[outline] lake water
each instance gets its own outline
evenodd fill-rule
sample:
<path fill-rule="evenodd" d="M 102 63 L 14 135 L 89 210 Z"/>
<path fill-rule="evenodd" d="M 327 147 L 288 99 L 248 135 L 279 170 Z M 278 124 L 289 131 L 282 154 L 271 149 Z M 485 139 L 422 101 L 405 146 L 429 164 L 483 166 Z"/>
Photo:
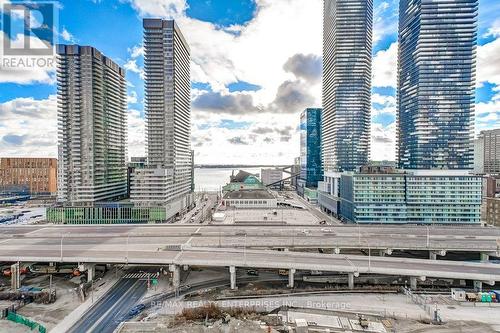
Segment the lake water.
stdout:
<path fill-rule="evenodd" d="M 194 172 L 195 188 L 196 191 L 216 191 L 220 190 L 220 188 L 228 183 L 233 170 L 235 175 L 238 173 L 239 169 L 223 168 L 195 168 Z M 261 167 L 247 167 L 241 169 L 253 174 L 260 174 Z"/>

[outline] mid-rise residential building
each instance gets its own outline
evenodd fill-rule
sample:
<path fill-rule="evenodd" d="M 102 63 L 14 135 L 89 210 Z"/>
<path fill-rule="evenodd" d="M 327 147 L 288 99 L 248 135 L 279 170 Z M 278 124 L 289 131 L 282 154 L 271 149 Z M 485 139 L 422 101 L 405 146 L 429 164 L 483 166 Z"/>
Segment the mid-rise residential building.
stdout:
<path fill-rule="evenodd" d="M 274 188 L 279 188 L 280 186 L 281 185 L 275 183 L 280 182 L 283 178 L 283 173 L 282 169 L 276 168 L 264 168 L 266 169 L 261 169 L 261 179 L 262 183 L 266 186 L 267 186 L 272 184 L 276 184 L 272 186 Z"/>
<path fill-rule="evenodd" d="M 401 0 L 399 10 L 399 35 L 397 105 L 397 158 L 399 167 L 405 169 L 472 169 L 473 159 L 473 137 L 475 94 L 475 88 L 478 0 L 461 0 L 457 1 L 443 0 Z"/>
<path fill-rule="evenodd" d="M 322 104 L 323 108 L 322 125 L 322 149 L 324 170 L 329 172 L 354 170 L 358 167 L 366 164 L 369 159 L 370 142 L 371 80 L 372 48 L 373 0 L 324 0 L 323 19 L 323 71 Z"/>
<path fill-rule="evenodd" d="M 497 175 L 500 174 L 500 129 L 496 129 L 492 130 L 486 130 L 482 131 L 474 142 L 474 172 L 480 174 L 493 174 Z"/>
<path fill-rule="evenodd" d="M 317 197 L 317 202 L 320 209 L 325 213 L 333 217 L 338 217 L 339 213 L 339 208 L 340 200 L 339 193 L 340 179 L 342 173 L 338 172 L 325 171 L 324 174 L 323 181 L 318 182 Z"/>
<path fill-rule="evenodd" d="M 417 170 L 407 171 L 392 169 L 380 169 L 371 168 L 362 169 L 358 172 L 346 172 L 341 175 L 339 192 L 340 202 L 340 216 L 345 220 L 357 223 L 407 223 L 430 224 L 455 223 L 472 224 L 480 223 L 480 212 L 482 192 L 482 177 L 471 174 L 468 170 Z"/>
<path fill-rule="evenodd" d="M 493 198 L 486 198 L 484 204 L 484 211 L 483 220 L 485 224 L 500 227 L 500 198 L 495 198 L 491 197 Z"/>
<path fill-rule="evenodd" d="M 164 207 L 167 211 L 167 218 L 171 217 L 193 204 L 192 190 L 193 184 L 193 159 L 190 140 L 190 49 L 179 28 L 173 20 L 151 19 L 143 19 L 144 41 L 145 98 L 147 157 L 147 164 L 145 168 L 136 170 L 132 177 L 130 199 L 138 207 Z"/>
<path fill-rule="evenodd" d="M 24 158 L 4 157 L 0 159 L 0 193 L 15 194 L 48 195 L 56 195 L 57 191 L 57 159 L 53 158 Z"/>
<path fill-rule="evenodd" d="M 68 45 L 57 45 L 57 66 L 58 120 L 59 129 L 58 152 L 59 156 L 58 171 L 58 200 L 66 205 L 82 206 L 91 205 L 97 202 L 114 200 L 127 196 L 127 170 L 126 166 L 127 138 L 126 87 L 125 70 L 92 46 Z"/>

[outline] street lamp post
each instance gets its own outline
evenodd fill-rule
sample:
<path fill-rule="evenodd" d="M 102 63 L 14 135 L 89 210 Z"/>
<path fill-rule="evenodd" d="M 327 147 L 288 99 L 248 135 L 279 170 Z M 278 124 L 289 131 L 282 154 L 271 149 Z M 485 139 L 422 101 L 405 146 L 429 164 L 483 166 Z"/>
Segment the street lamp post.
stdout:
<path fill-rule="evenodd" d="M 128 233 L 127 232 L 126 247 L 126 264 L 128 264 L 129 256 L 129 238 L 130 234 Z"/>
<path fill-rule="evenodd" d="M 244 260 L 245 266 L 247 265 L 246 260 L 246 254 L 247 238 L 247 233 L 245 233 L 244 244 Z"/>
<path fill-rule="evenodd" d="M 64 237 L 67 235 L 63 233 L 61 234 L 60 249 L 60 260 L 62 263 L 63 259 L 63 243 Z"/>
<path fill-rule="evenodd" d="M 360 226 L 358 222 L 356 222 L 358 227 L 358 242 L 360 246 L 361 244 L 361 237 L 360 230 Z"/>
<path fill-rule="evenodd" d="M 61 234 L 60 249 L 60 262 L 64 261 L 63 260 L 63 244 L 64 234 Z"/>

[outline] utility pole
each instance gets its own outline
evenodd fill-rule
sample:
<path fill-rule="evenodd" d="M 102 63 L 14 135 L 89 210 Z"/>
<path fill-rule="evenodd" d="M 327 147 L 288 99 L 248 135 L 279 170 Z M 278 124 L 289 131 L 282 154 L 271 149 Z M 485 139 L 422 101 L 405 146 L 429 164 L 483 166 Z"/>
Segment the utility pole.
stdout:
<path fill-rule="evenodd" d="M 52 299 L 52 274 L 50 274 L 49 277 L 49 303 L 51 303 Z"/>

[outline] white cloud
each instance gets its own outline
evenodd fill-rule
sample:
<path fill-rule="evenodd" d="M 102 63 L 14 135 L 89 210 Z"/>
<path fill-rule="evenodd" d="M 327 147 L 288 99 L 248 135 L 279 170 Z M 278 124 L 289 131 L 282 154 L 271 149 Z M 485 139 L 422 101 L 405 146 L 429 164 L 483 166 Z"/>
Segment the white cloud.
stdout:
<path fill-rule="evenodd" d="M 392 87 L 396 88 L 397 84 L 397 64 L 398 44 L 399 43 L 395 42 L 390 45 L 388 49 L 377 52 L 373 60 L 373 67 L 372 65 L 373 76 L 372 85 L 375 87 Z"/>
<path fill-rule="evenodd" d="M 193 117 L 192 124 L 193 149 L 195 150 L 195 159 L 197 164 L 231 163 L 254 164 L 258 163 L 269 164 L 288 164 L 299 155 L 300 139 L 299 134 L 296 130 L 299 118 L 292 116 L 277 115 L 273 116 L 258 114 L 252 117 L 252 122 L 248 127 L 232 129 L 220 127 L 221 120 L 228 117 L 196 113 Z M 246 121 L 250 118 L 242 116 L 231 118 L 235 121 Z M 224 156 L 223 160 L 218 161 L 215 156 Z"/>
<path fill-rule="evenodd" d="M 145 156 L 145 124 L 144 120 L 141 116 L 140 111 L 132 109 L 128 109 L 128 156 L 131 157 L 141 156 Z"/>
<path fill-rule="evenodd" d="M 477 82 L 479 87 L 483 82 L 489 82 L 500 86 L 500 36 L 493 41 L 484 45 L 478 46 L 477 51 Z"/>
<path fill-rule="evenodd" d="M 74 36 L 64 27 L 62 32 L 61 35 L 61 36 L 65 41 L 73 43 L 75 40 Z"/>
<path fill-rule="evenodd" d="M 30 98 L 19 98 L 0 104 L 0 150 L 3 156 L 57 157 L 57 101 L 55 95 L 50 95 L 47 99 L 37 100 Z"/>
<path fill-rule="evenodd" d="M 123 67 L 128 71 L 136 73 L 142 78 L 140 79 L 144 79 L 144 69 L 139 67 L 137 64 L 137 61 L 134 59 L 130 59 Z"/>
<path fill-rule="evenodd" d="M 127 103 L 129 104 L 133 104 L 137 103 L 138 99 L 137 98 L 137 93 L 134 91 L 130 91 L 132 92 L 128 95 L 127 96 Z"/>
<path fill-rule="evenodd" d="M 129 47 L 128 51 L 133 59 L 137 58 L 144 55 L 144 47 L 141 45 L 137 45 L 130 48 Z"/>
<path fill-rule="evenodd" d="M 376 103 L 382 105 L 390 105 L 392 106 L 396 104 L 396 98 L 393 96 L 383 95 L 377 94 L 379 93 L 375 93 L 373 94 L 372 95 L 372 103 Z"/>
<path fill-rule="evenodd" d="M 132 7 L 136 10 L 143 16 L 149 16 L 170 18 L 176 18 L 183 14 L 187 8 L 187 4 L 186 0 L 126 0 L 131 3 Z"/>
<path fill-rule="evenodd" d="M 385 160 L 394 161 L 396 152 L 396 126 L 395 121 L 387 126 L 384 126 L 380 124 L 372 124 L 371 129 L 371 159 L 376 161 Z"/>

